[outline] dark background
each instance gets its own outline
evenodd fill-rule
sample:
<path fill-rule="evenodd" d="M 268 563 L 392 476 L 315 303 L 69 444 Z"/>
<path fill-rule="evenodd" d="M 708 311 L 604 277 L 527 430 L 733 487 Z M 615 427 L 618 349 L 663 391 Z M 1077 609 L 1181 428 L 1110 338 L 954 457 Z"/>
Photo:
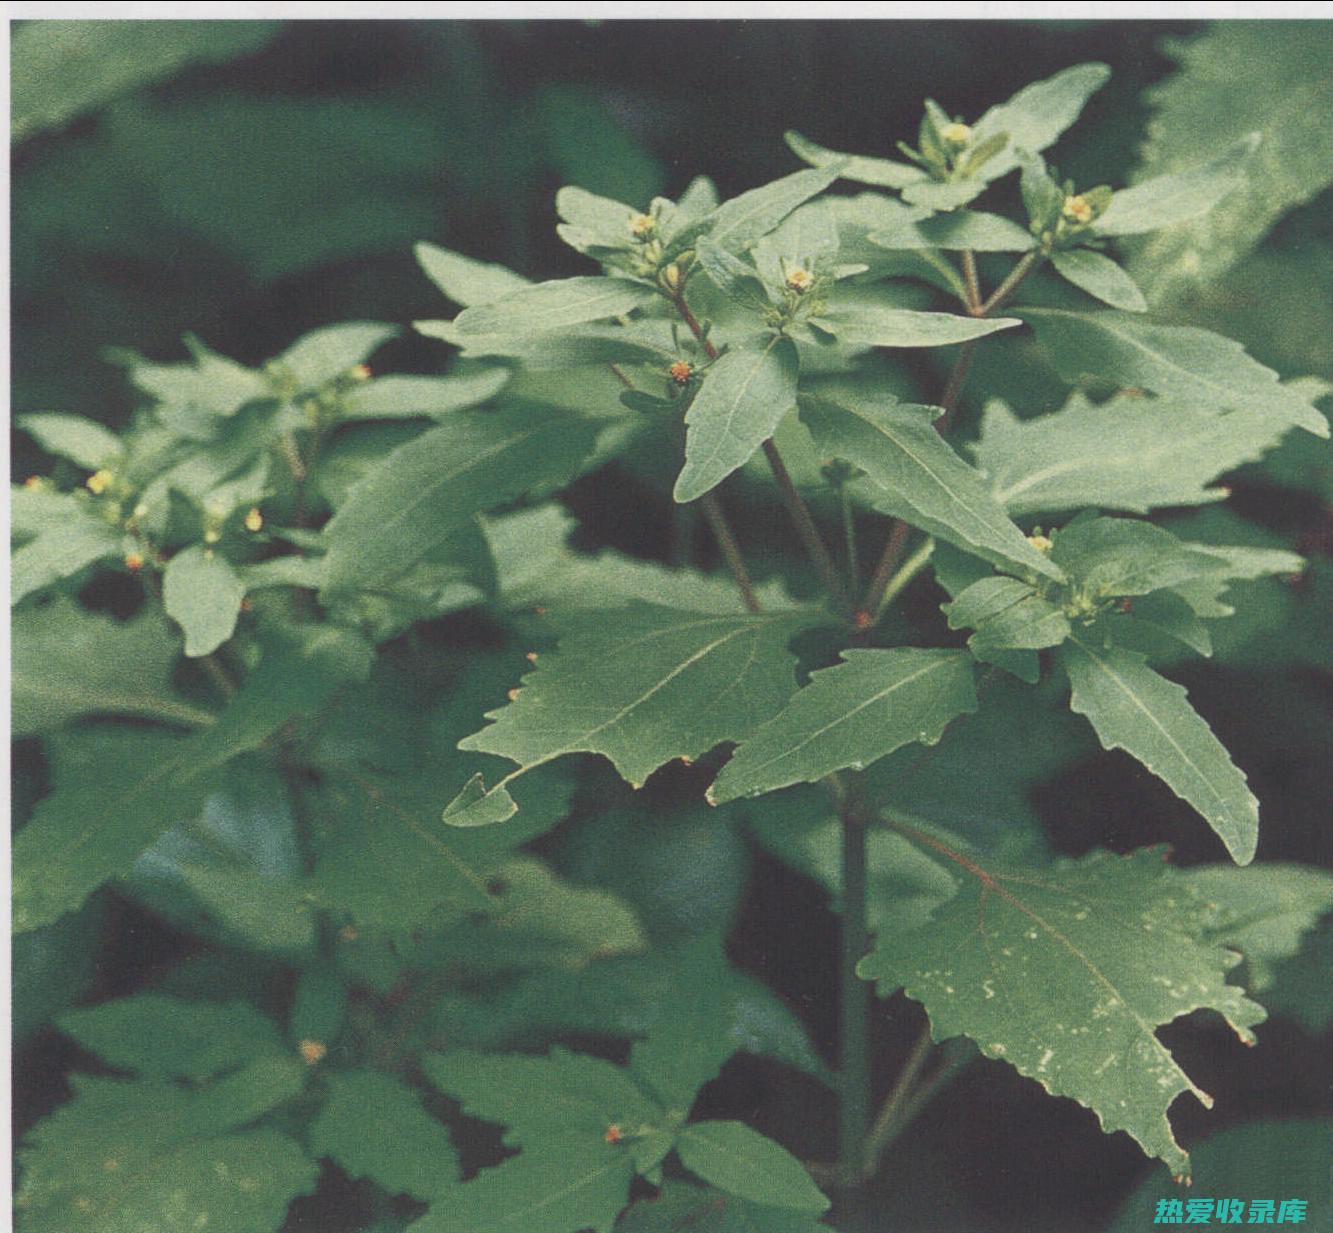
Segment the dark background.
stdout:
<path fill-rule="evenodd" d="M 790 126 L 832 148 L 891 155 L 895 138 L 913 139 L 924 95 L 970 119 L 1024 85 L 1077 62 L 1103 59 L 1115 73 L 1054 159 L 1078 183 L 1123 183 L 1133 170 L 1148 117 L 1142 91 L 1173 70 L 1161 40 L 1202 30 L 1191 22 L 285 22 L 243 30 L 249 49 L 202 63 L 14 145 L 12 401 L 15 411 L 68 411 L 123 425 L 134 405 L 131 389 L 105 349 L 126 346 L 157 360 L 185 359 L 184 331 L 247 363 L 261 363 L 311 327 L 354 318 L 406 322 L 446 311 L 410 254 L 421 238 L 543 278 L 586 272 L 586 263 L 554 236 L 553 192 L 569 181 L 637 205 L 710 173 L 725 197 L 798 168 L 781 135 Z M 1126 1136 L 1103 1137 L 1087 1111 L 1049 1097 L 1004 1065 L 984 1065 L 949 1088 L 896 1146 L 881 1183 L 875 1229 L 1075 1230 L 1100 1229 L 1150 1166 Z M 1265 802 L 1265 858 L 1329 861 L 1321 810 L 1330 723 L 1326 672 L 1292 655 L 1277 669 L 1224 663 L 1180 674 Z M 1173 1121 L 1186 1145 L 1226 1124 L 1329 1109 L 1328 1042 L 1281 1016 L 1260 1031 L 1262 1048 L 1242 1054 L 1217 1021 L 1174 1026 L 1163 1035 L 1219 1103 L 1214 1115 L 1181 1100 Z M 733 936 L 733 958 L 769 981 L 802 1013 L 827 1056 L 833 1046 L 836 925 L 819 890 L 759 852 Z M 1173 839 L 1183 861 L 1216 857 L 1189 810 L 1116 755 L 1083 759 L 1037 793 L 1055 847 L 1068 852 Z M 112 899 L 84 947 L 36 960 L 64 967 L 68 995 L 101 996 L 138 988 L 180 952 L 182 941 L 144 912 Z M 737 1060 L 708 1099 L 807 1140 L 811 1155 L 827 1154 L 834 1110 L 826 1093 L 774 1066 Z M 18 1130 L 62 1099 L 71 1050 L 19 1006 L 15 1096 Z M 1328 509 L 1312 495 L 1276 489 L 1257 472 L 1236 477 L 1235 508 L 1317 555 L 1330 544 Z M 640 494 L 629 477 L 613 473 L 582 484 L 572 496 L 587 540 L 665 556 L 668 543 L 624 536 Z M 916 1033 L 920 1013 L 896 998 L 877 1019 L 880 1085 L 888 1084 Z M 1291 329 L 1270 328 L 1244 339 L 1259 358 L 1289 370 L 1298 307 L 1277 295 L 1273 313 L 1294 313 Z M 411 334 L 384 351 L 377 367 L 439 372 L 447 352 Z M 1281 224 L 1269 247 L 1328 237 L 1326 197 Z M 40 759 L 19 750 L 15 816 L 40 785 Z M 20 433 L 13 442 L 16 479 L 50 462 Z M 331 1215 L 311 1212 L 292 1227 L 326 1228 Z M 762 510 L 749 531 L 770 535 Z"/>

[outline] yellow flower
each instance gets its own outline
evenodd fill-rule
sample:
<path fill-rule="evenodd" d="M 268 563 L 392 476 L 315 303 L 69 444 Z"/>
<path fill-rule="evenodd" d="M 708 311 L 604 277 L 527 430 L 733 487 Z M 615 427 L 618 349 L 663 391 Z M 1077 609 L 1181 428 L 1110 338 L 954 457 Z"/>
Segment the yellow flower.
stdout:
<path fill-rule="evenodd" d="M 306 1063 L 313 1066 L 323 1059 L 327 1053 L 327 1047 L 322 1041 L 307 1039 L 300 1042 L 298 1048 L 301 1056 Z"/>
<path fill-rule="evenodd" d="M 1049 554 L 1052 548 L 1052 540 L 1044 534 L 1035 534 L 1027 537 L 1028 542 L 1037 550 L 1045 554 Z"/>
<path fill-rule="evenodd" d="M 262 529 L 264 522 L 261 511 L 256 507 L 249 510 L 244 519 L 244 524 L 247 530 L 253 533 L 257 533 Z"/>
<path fill-rule="evenodd" d="M 100 469 L 89 476 L 85 482 L 88 489 L 95 495 L 101 495 L 108 487 L 114 478 L 112 472 L 106 469 Z"/>
<path fill-rule="evenodd" d="M 1081 195 L 1074 195 L 1066 198 L 1062 209 L 1063 216 L 1079 224 L 1087 224 L 1093 220 L 1095 211 L 1092 205 Z"/>
<path fill-rule="evenodd" d="M 966 146 L 972 139 L 972 128 L 968 125 L 958 122 L 953 122 L 943 127 L 940 131 L 941 138 L 947 143 L 958 146 Z"/>
<path fill-rule="evenodd" d="M 631 232 L 635 237 L 642 238 L 652 233 L 656 226 L 656 221 L 650 214 L 633 214 L 629 220 L 629 227 Z"/>
<path fill-rule="evenodd" d="M 672 380 L 679 385 L 685 385 L 691 379 L 693 372 L 692 366 L 687 361 L 679 360 L 670 366 L 669 373 Z"/>
<path fill-rule="evenodd" d="M 804 294 L 813 284 L 813 276 L 806 269 L 798 267 L 787 272 L 786 279 L 786 285 L 788 289 L 799 294 Z"/>

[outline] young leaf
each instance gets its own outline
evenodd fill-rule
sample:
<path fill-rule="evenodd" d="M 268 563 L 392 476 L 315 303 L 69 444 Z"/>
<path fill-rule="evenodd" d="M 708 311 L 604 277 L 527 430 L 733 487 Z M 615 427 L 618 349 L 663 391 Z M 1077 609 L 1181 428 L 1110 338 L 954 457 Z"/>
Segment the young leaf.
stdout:
<path fill-rule="evenodd" d="M 539 485 L 568 480 L 593 445 L 595 425 L 571 414 L 519 405 L 496 412 L 461 412 L 395 450 L 356 487 L 323 532 L 328 545 L 325 593 L 375 587 L 393 579 L 451 537 L 480 510 L 493 507 Z"/>
<path fill-rule="evenodd" d="M 497 754 L 519 763 L 518 774 L 569 752 L 603 753 L 636 788 L 660 765 L 679 757 L 697 758 L 723 740 L 740 740 L 781 707 L 795 689 L 794 658 L 785 650 L 789 640 L 812 617 L 791 612 L 751 616 L 717 616 L 679 611 L 637 602 L 622 609 L 568 614 L 562 621 L 558 650 L 540 657 L 536 670 L 522 680 L 516 699 L 486 717 L 495 721 L 460 743 L 460 749 Z"/>
<path fill-rule="evenodd" d="M 1300 393 L 1278 383 L 1278 374 L 1248 356 L 1240 344 L 1202 329 L 1152 324 L 1132 315 L 1107 311 L 1082 313 L 1052 308 L 1025 308 L 1016 311 L 1030 322 L 1061 376 L 1074 383 L 1090 375 L 1118 385 L 1148 390 L 1181 403 L 1215 410 L 1244 409 L 1262 412 L 1287 425 L 1294 425 L 1322 438 L 1330 435 L 1326 418 Z"/>
<path fill-rule="evenodd" d="M 897 648 L 888 650 L 854 649 L 842 652 L 843 664 L 813 673 L 808 684 L 780 712 L 742 743 L 707 793 L 714 805 L 801 782 L 814 782 L 833 771 L 848 767 L 859 770 L 908 743 L 934 744 L 955 716 L 977 709 L 972 663 L 961 652 Z"/>
<path fill-rule="evenodd" d="M 905 519 L 938 538 L 954 543 L 1005 569 L 1062 579 L 1061 571 L 1031 545 L 987 491 L 985 477 L 965 463 L 936 432 L 920 408 L 900 405 L 888 398 L 833 401 L 813 395 L 800 398 L 801 417 L 824 455 L 842 458 L 867 471 L 870 500 L 878 510 Z"/>
<path fill-rule="evenodd" d="M 381 346 L 399 334 L 398 327 L 374 322 L 349 322 L 317 329 L 305 335 L 272 362 L 276 367 L 292 376 L 303 390 L 315 389 L 344 374 L 367 359 Z"/>
<path fill-rule="evenodd" d="M 981 252 L 1026 252 L 1035 246 L 1036 240 L 1029 231 L 1003 216 L 975 211 L 959 210 L 912 223 L 900 229 L 870 234 L 872 242 L 887 249 L 969 249 Z"/>
<path fill-rule="evenodd" d="M 1127 858 L 1103 852 L 1052 867 L 1010 867 L 967 855 L 953 862 L 967 875 L 960 890 L 920 929 L 880 933 L 875 949 L 857 967 L 863 977 L 877 981 L 884 996 L 899 988 L 925 1005 L 936 1041 L 963 1034 L 976 1041 L 986 1056 L 1007 1061 L 1053 1094 L 1071 1097 L 1095 1112 L 1105 1131 L 1126 1130 L 1148 1154 L 1164 1160 L 1176 1175 L 1189 1175 L 1189 1158 L 1175 1141 L 1166 1114 L 1176 1097 L 1187 1090 L 1212 1105 L 1156 1036 L 1155 1029 L 1197 1008 L 1212 1008 L 1225 1016 L 1242 1040 L 1253 1040 L 1250 1028 L 1264 1018 L 1263 1010 L 1225 980 L 1238 958 L 1233 952 L 1195 940 L 1195 921 L 1200 905 L 1178 871 L 1162 862 L 1157 852 L 1143 851 Z M 935 839 L 915 831 L 908 836 L 932 849 L 942 850 Z"/>
<path fill-rule="evenodd" d="M 968 641 L 969 648 L 980 657 L 991 651 L 1007 649 L 1040 649 L 1061 644 L 1070 632 L 1069 621 L 1059 607 L 1037 595 L 1033 587 L 1016 579 L 1000 576 L 980 579 L 964 590 L 946 608 L 950 629 L 972 628 L 976 631 Z"/>
<path fill-rule="evenodd" d="M 1163 529 L 1151 523 L 1133 519 L 1101 518 L 1081 518 L 1055 534 L 1050 558 L 1062 567 L 1076 587 L 1099 601 L 1118 596 L 1145 595 L 1169 586 L 1219 572 L 1216 559 L 1204 552 L 1194 550 Z"/>
<path fill-rule="evenodd" d="M 704 495 L 745 462 L 775 430 L 779 422 L 795 404 L 798 366 L 796 345 L 789 339 L 776 334 L 753 347 L 729 351 L 710 367 L 684 418 L 688 428 L 685 449 L 685 464 L 672 493 L 677 502 L 686 503 Z"/>
<path fill-rule="evenodd" d="M 1237 864 L 1248 864 L 1254 857 L 1258 832 L 1258 803 L 1246 785 L 1246 781 L 1212 731 L 1187 702 L 1185 690 L 1146 667 L 1143 655 L 1117 648 L 1101 648 L 1075 635 L 1061 648 L 1060 657 L 1072 685 L 1071 709 L 1088 718 L 1105 749 L 1123 748 L 1197 810 L 1218 835 Z"/>
<path fill-rule="evenodd" d="M 69 459 L 85 470 L 96 471 L 118 458 L 123 449 L 122 440 L 98 422 L 80 416 L 59 414 L 28 414 L 16 417 L 16 424 L 34 438 L 45 452 Z"/>
<path fill-rule="evenodd" d="M 715 242 L 708 235 L 700 236 L 696 249 L 696 255 L 699 266 L 719 290 L 743 306 L 752 307 L 766 303 L 766 292 L 755 268 Z"/>
<path fill-rule="evenodd" d="M 1144 312 L 1148 307 L 1142 293 L 1127 273 L 1109 257 L 1087 248 L 1052 251 L 1050 258 L 1052 265 L 1065 279 L 1091 296 L 1113 307 L 1133 312 Z"/>
<path fill-rule="evenodd" d="M 74 574 L 95 562 L 121 554 L 121 536 L 115 529 L 80 510 L 77 516 L 64 525 L 44 530 L 12 554 L 10 572 L 10 605 L 16 605 L 29 595 Z"/>
<path fill-rule="evenodd" d="M 541 283 L 521 288 L 500 299 L 465 309 L 454 321 L 460 337 L 495 335 L 505 336 L 540 334 L 611 317 L 618 317 L 654 302 L 658 295 L 650 286 L 621 278 L 585 276 Z"/>
<path fill-rule="evenodd" d="M 1182 172 L 1155 177 L 1115 193 L 1108 208 L 1093 224 L 1092 233 L 1107 236 L 1130 235 L 1178 225 L 1205 214 L 1244 182 L 1244 168 L 1261 141 L 1261 133 L 1249 134 L 1212 161 Z"/>
<path fill-rule="evenodd" d="M 391 1194 L 406 1194 L 425 1203 L 457 1181 L 458 1159 L 444 1125 L 428 1114 L 414 1091 L 392 1075 L 370 1070 L 351 1070 L 329 1075 L 327 1100 L 310 1125 L 310 1149 L 314 1155 L 330 1158 L 352 1178 L 368 1178 Z"/>
<path fill-rule="evenodd" d="M 682 1163 L 693 1173 L 721 1189 L 755 1203 L 820 1214 L 830 1206 L 829 1200 L 814 1184 L 798 1160 L 784 1148 L 743 1123 L 735 1121 L 704 1121 L 688 1125 L 680 1132 L 677 1147 Z"/>
<path fill-rule="evenodd" d="M 841 175 L 842 164 L 835 163 L 823 168 L 800 171 L 744 193 L 723 203 L 709 215 L 673 238 L 673 248 L 680 248 L 685 240 L 706 231 L 714 243 L 734 253 L 744 252 L 774 229 L 796 208 L 817 195 L 834 182 Z"/>
<path fill-rule="evenodd" d="M 500 368 L 489 368 L 458 375 L 442 377 L 399 375 L 382 377 L 355 387 L 344 396 L 339 405 L 340 421 L 423 417 L 437 418 L 487 402 L 499 392 L 509 380 L 510 373 Z"/>
<path fill-rule="evenodd" d="M 163 601 L 166 612 L 181 626 L 185 636 L 184 654 L 193 658 L 208 655 L 229 639 L 235 631 L 245 587 L 228 561 L 210 548 L 196 545 L 174 555 L 163 573 Z"/>
<path fill-rule="evenodd" d="M 1019 324 L 1017 320 L 1010 318 L 994 318 L 980 319 L 939 312 L 922 312 L 897 308 L 865 299 L 837 302 L 813 322 L 847 343 L 872 346 L 918 348 L 950 345 L 986 336 Z"/>
<path fill-rule="evenodd" d="M 574 185 L 567 185 L 557 192 L 555 202 L 558 215 L 567 225 L 557 229 L 559 234 L 578 251 L 587 252 L 593 248 L 627 248 L 631 240 L 631 221 L 638 212 L 628 205 L 594 194 Z"/>
<path fill-rule="evenodd" d="M 529 1150 L 479 1174 L 475 1180 L 442 1192 L 425 1215 L 408 1226 L 407 1233 L 574 1233 L 591 1228 L 596 1233 L 610 1233 L 625 1202 L 634 1170 L 632 1156 L 623 1144 L 553 1142 L 538 1150 Z"/>
<path fill-rule="evenodd" d="M 424 272 L 449 299 L 465 307 L 495 302 L 531 284 L 529 280 L 497 264 L 485 263 L 453 252 L 431 243 L 422 241 L 415 246 L 415 255 Z"/>
<path fill-rule="evenodd" d="M 1159 507 L 1202 504 L 1224 498 L 1226 490 L 1206 487 L 1208 481 L 1246 462 L 1257 460 L 1287 432 L 1287 426 L 1247 407 L 1223 412 L 1173 400 L 1119 395 L 1099 405 L 1076 391 L 1061 411 L 1021 422 L 999 401 L 988 402 L 983 418 L 981 439 L 971 449 L 979 467 L 991 477 L 994 496 L 1013 516 L 1091 506 L 1142 513 Z"/>

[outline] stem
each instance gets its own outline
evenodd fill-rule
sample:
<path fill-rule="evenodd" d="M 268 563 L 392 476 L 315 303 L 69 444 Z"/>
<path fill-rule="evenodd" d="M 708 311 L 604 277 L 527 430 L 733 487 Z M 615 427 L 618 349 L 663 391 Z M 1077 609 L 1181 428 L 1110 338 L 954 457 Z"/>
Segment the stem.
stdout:
<path fill-rule="evenodd" d="M 923 542 L 894 575 L 884 592 L 878 608 L 873 614 L 876 624 L 889 606 L 925 566 L 933 554 L 935 543 L 933 538 L 927 537 Z"/>
<path fill-rule="evenodd" d="M 223 696 L 224 700 L 230 701 L 237 691 L 237 686 L 228 675 L 215 655 L 210 654 L 200 658 L 200 663 Z"/>
<path fill-rule="evenodd" d="M 860 810 L 846 798 L 840 811 L 842 824 L 842 907 L 840 985 L 841 1019 L 839 1073 L 839 1166 L 845 1183 L 853 1184 L 860 1179 L 867 1149 L 866 1133 L 869 1120 L 869 1095 L 868 1022 L 871 996 L 870 985 L 856 974 L 856 965 L 869 948 L 866 915 L 867 866 L 866 827 Z"/>
<path fill-rule="evenodd" d="M 866 1181 L 876 1172 L 880 1155 L 891 1139 L 899 1116 L 930 1053 L 932 1042 L 928 1023 L 922 1030 L 877 1116 L 866 1140 L 864 1156 L 860 1163 L 861 1175 Z"/>
<path fill-rule="evenodd" d="M 728 523 L 715 494 L 710 492 L 699 499 L 699 505 L 741 593 L 742 600 L 748 612 L 759 613 L 762 608 L 741 555 L 738 543 Z"/>
<path fill-rule="evenodd" d="M 1037 249 L 1026 253 L 1014 267 L 991 296 L 982 304 L 977 316 L 986 318 L 1007 302 L 1024 280 L 1046 260 L 1047 253 Z"/>
<path fill-rule="evenodd" d="M 845 485 L 839 488 L 847 566 L 849 592 L 855 592 L 860 575 L 860 570 L 857 547 L 854 509 Z"/>
<path fill-rule="evenodd" d="M 963 250 L 961 258 L 965 290 L 965 302 L 969 312 L 975 315 L 982 308 L 982 300 L 976 263 L 974 253 L 970 250 Z"/>

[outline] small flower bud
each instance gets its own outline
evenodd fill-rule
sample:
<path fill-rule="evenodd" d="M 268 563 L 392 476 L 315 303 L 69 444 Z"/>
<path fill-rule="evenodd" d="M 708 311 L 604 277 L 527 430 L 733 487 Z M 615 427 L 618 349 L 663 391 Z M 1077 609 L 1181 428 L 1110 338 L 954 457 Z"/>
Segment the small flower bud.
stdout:
<path fill-rule="evenodd" d="M 629 220 L 629 229 L 636 238 L 643 238 L 652 234 L 656 227 L 656 220 L 649 214 L 638 213 L 631 216 Z"/>
<path fill-rule="evenodd" d="M 306 1039 L 300 1042 L 298 1048 L 300 1055 L 307 1064 L 313 1066 L 322 1060 L 327 1055 L 327 1047 L 322 1041 Z"/>
<path fill-rule="evenodd" d="M 1064 217 L 1081 225 L 1085 225 L 1091 222 L 1095 216 L 1094 207 L 1081 195 L 1072 195 L 1065 198 L 1062 210 Z"/>
<path fill-rule="evenodd" d="M 809 271 L 800 267 L 796 267 L 787 272 L 785 284 L 788 289 L 798 294 L 803 294 L 808 291 L 813 284 L 813 277 Z"/>
<path fill-rule="evenodd" d="M 362 363 L 356 365 L 350 369 L 349 375 L 354 381 L 363 382 L 369 380 L 373 375 L 372 370 L 369 365 Z"/>
<path fill-rule="evenodd" d="M 125 556 L 124 561 L 125 566 L 133 573 L 139 572 L 142 568 L 144 564 L 144 559 L 140 553 L 132 552 Z"/>
<path fill-rule="evenodd" d="M 661 273 L 661 279 L 665 288 L 673 294 L 678 292 L 682 285 L 682 272 L 678 263 L 672 262 Z"/>
<path fill-rule="evenodd" d="M 104 493 L 114 478 L 112 472 L 106 469 L 100 469 L 89 476 L 85 482 L 88 489 L 95 495 L 100 495 Z"/>
<path fill-rule="evenodd" d="M 256 507 L 252 507 L 245 516 L 244 523 L 247 530 L 253 533 L 257 533 L 262 529 L 264 522 L 261 511 Z"/>
<path fill-rule="evenodd" d="M 617 1124 L 613 1123 L 607 1127 L 603 1140 L 609 1144 L 614 1144 L 620 1142 L 623 1136 L 622 1128 Z"/>
<path fill-rule="evenodd" d="M 1053 545 L 1051 539 L 1043 534 L 1038 533 L 1027 537 L 1028 542 L 1038 551 L 1044 554 L 1049 554 Z"/>
<path fill-rule="evenodd" d="M 940 137 L 949 144 L 960 147 L 965 146 L 972 140 L 972 127 L 960 122 L 954 122 L 944 126 L 940 131 Z"/>
<path fill-rule="evenodd" d="M 209 527 L 205 532 L 203 537 L 205 544 L 215 544 L 219 542 L 221 538 L 221 531 L 215 527 Z"/>
<path fill-rule="evenodd" d="M 34 490 L 38 490 L 44 487 L 44 481 L 43 477 L 36 475 L 29 475 L 23 482 L 23 488 L 30 491 Z"/>
<path fill-rule="evenodd" d="M 693 374 L 692 366 L 688 362 L 681 360 L 670 365 L 669 373 L 673 382 L 683 386 L 689 382 Z"/>

